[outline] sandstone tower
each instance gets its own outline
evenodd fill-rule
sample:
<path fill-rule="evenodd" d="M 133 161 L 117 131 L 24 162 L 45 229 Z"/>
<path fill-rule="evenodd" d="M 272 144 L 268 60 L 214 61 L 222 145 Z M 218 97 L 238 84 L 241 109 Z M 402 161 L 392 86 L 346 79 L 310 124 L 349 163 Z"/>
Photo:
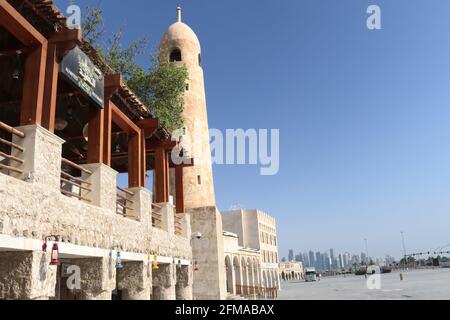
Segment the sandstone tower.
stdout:
<path fill-rule="evenodd" d="M 215 199 L 211 160 L 205 92 L 203 72 L 201 64 L 201 50 L 200 43 L 196 35 L 190 27 L 181 21 L 181 7 L 177 8 L 178 21 L 171 25 L 164 34 L 160 43 L 159 54 L 159 60 L 179 64 L 184 64 L 187 68 L 189 75 L 189 79 L 186 88 L 183 118 L 186 133 L 182 140 L 181 145 L 187 150 L 189 157 L 194 158 L 194 166 L 183 169 L 183 182 L 185 198 L 185 207 L 187 210 L 200 207 L 211 206 L 215 206 Z"/>
<path fill-rule="evenodd" d="M 204 81 L 201 63 L 201 50 L 200 43 L 196 35 L 190 27 L 181 21 L 181 8 L 177 6 L 177 21 L 168 28 L 161 39 L 159 51 L 159 60 L 179 64 L 184 64 L 187 68 L 189 76 L 184 99 L 184 111 L 183 115 L 186 132 L 181 144 L 187 151 L 189 157 L 194 159 L 194 166 L 183 169 L 183 183 L 185 211 L 190 213 L 192 233 L 202 233 L 202 239 L 193 238 L 191 242 L 195 270 L 193 276 L 193 295 L 195 299 L 224 299 L 226 295 L 225 265 L 223 248 L 222 221 L 221 216 L 216 208 L 209 138 Z"/>

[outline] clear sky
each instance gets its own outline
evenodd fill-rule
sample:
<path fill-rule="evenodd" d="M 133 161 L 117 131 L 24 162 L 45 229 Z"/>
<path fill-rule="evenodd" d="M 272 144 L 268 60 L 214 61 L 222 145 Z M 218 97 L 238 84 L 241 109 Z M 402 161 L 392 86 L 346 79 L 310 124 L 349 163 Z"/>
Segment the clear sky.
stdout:
<path fill-rule="evenodd" d="M 280 256 L 287 256 L 287 251 L 326 250 L 332 246 L 337 251 L 364 252 L 364 238 L 368 239 L 369 255 L 375 256 L 393 255 L 399 257 L 402 252 L 400 230 L 405 232 L 407 251 L 433 250 L 450 242 L 450 12 L 450 0 L 340 0 L 271 0 L 185 1 L 159 0 L 74 0 L 81 7 L 99 5 L 104 9 L 108 34 L 124 26 L 126 41 L 145 35 L 156 48 L 164 30 L 175 20 L 175 7 L 179 2 L 183 8 L 183 20 L 193 28 L 202 43 L 202 62 L 205 74 L 207 101 L 210 127 L 219 129 L 234 128 L 279 128 L 281 139 L 280 173 L 275 176 L 260 176 L 258 166 L 214 166 L 216 196 L 219 208 L 225 210 L 235 203 L 248 208 L 257 207 L 277 218 Z M 366 10 L 369 4 L 378 4 L 382 11 L 382 30 L 370 31 L 366 28 Z M 63 10 L 69 0 L 56 0 Z M 147 64 L 147 57 L 142 57 L 142 63 Z"/>

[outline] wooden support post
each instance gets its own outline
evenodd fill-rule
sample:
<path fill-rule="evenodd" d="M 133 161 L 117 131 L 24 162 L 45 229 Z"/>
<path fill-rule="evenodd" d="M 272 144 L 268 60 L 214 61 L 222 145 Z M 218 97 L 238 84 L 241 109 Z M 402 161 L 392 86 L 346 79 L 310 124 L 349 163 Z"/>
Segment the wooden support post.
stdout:
<path fill-rule="evenodd" d="M 112 113 L 113 103 L 111 100 L 112 96 L 117 92 L 123 82 L 120 74 L 112 74 L 105 76 L 104 91 L 105 108 L 104 113 L 105 118 L 104 121 L 104 164 L 111 166 L 111 158 L 112 154 L 111 151 L 112 145 L 112 128 L 113 118 Z"/>
<path fill-rule="evenodd" d="M 104 129 L 103 136 L 104 134 L 103 159 L 103 163 L 108 166 L 112 166 L 111 165 L 112 150 L 111 152 L 112 144 L 112 103 L 109 97 L 105 99 L 104 118 Z"/>
<path fill-rule="evenodd" d="M 147 171 L 146 160 L 146 151 L 145 146 L 146 142 L 145 135 L 145 130 L 143 129 L 142 128 L 140 136 L 141 148 L 141 177 L 140 186 L 145 188 L 146 186 L 146 175 Z"/>
<path fill-rule="evenodd" d="M 42 123 L 43 127 L 50 131 L 50 132 L 54 132 L 55 122 L 56 109 L 57 105 L 57 94 L 58 72 L 57 49 L 57 45 L 53 43 L 50 43 L 48 49 L 46 66 L 44 90 L 43 107 Z"/>
<path fill-rule="evenodd" d="M 155 199 L 156 203 L 164 203 L 168 202 L 168 183 L 167 179 L 168 175 L 166 161 L 167 163 L 167 153 L 164 148 L 160 147 L 155 150 L 155 167 L 154 171 L 155 187 Z"/>
<path fill-rule="evenodd" d="M 88 148 L 87 163 L 103 163 L 104 159 L 103 157 L 104 131 L 104 110 L 91 107 L 89 118 L 88 144 Z"/>
<path fill-rule="evenodd" d="M 176 213 L 184 213 L 185 211 L 184 197 L 183 180 L 183 166 L 176 166 L 175 169 L 175 178 L 176 198 Z"/>
<path fill-rule="evenodd" d="M 23 81 L 24 85 L 23 88 L 20 123 L 22 125 L 36 124 L 41 125 L 44 91 L 44 90 L 47 49 L 47 44 L 46 42 L 32 50 L 27 56 L 25 66 L 25 72 Z"/>
<path fill-rule="evenodd" d="M 45 78 L 43 102 L 42 121 L 42 126 L 52 132 L 54 132 L 57 103 L 57 91 L 59 71 L 59 62 L 66 53 L 77 45 L 82 43 L 82 33 L 80 29 L 61 29 L 52 36 L 48 42 L 48 47 L 45 71 Z"/>
<path fill-rule="evenodd" d="M 141 137 L 140 133 L 136 134 L 129 134 L 128 137 L 128 180 L 129 180 L 128 184 L 129 188 L 134 188 L 140 186 L 141 178 L 141 168 L 140 163 L 141 165 Z"/>

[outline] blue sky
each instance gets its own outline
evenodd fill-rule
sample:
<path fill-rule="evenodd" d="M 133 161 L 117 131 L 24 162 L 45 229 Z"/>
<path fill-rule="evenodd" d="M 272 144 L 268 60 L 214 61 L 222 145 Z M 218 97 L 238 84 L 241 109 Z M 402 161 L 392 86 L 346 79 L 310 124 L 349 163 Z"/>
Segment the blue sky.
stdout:
<path fill-rule="evenodd" d="M 446 0 L 370 0 L 294 0 L 272 1 L 262 0 L 196 1 L 100 0 L 74 0 L 83 8 L 89 5 L 100 5 L 104 10 L 108 34 L 124 26 L 126 42 L 145 34 L 153 47 L 157 46 L 163 32 L 175 19 L 175 7 L 179 2 L 183 7 L 183 20 L 193 28 L 201 41 L 210 127 L 219 129 L 234 128 L 280 128 L 280 173 L 275 176 L 260 176 L 258 166 L 214 166 L 216 195 L 219 209 L 228 209 L 236 203 L 249 208 L 257 207 L 277 218 L 280 256 L 287 256 L 287 251 L 326 250 L 333 246 L 337 251 L 364 252 L 364 238 L 368 239 L 370 256 L 398 255 L 402 253 L 400 230 L 405 232 L 407 251 L 431 250 L 449 243 L 450 205 L 450 23 L 450 2 Z M 370 31 L 366 28 L 366 10 L 369 4 L 378 4 L 382 11 L 382 30 Z M 57 4 L 64 10 L 68 0 L 56 0 Z M 142 56 L 141 63 L 148 64 L 147 56 Z"/>

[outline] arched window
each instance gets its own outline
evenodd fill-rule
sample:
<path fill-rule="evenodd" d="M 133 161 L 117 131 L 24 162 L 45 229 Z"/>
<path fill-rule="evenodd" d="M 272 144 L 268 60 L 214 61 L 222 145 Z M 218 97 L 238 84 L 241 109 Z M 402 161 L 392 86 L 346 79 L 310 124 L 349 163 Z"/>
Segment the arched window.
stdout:
<path fill-rule="evenodd" d="M 170 57 L 169 61 L 172 62 L 178 61 L 182 61 L 182 57 L 181 52 L 178 48 L 174 49 L 173 49 L 170 55 Z"/>

